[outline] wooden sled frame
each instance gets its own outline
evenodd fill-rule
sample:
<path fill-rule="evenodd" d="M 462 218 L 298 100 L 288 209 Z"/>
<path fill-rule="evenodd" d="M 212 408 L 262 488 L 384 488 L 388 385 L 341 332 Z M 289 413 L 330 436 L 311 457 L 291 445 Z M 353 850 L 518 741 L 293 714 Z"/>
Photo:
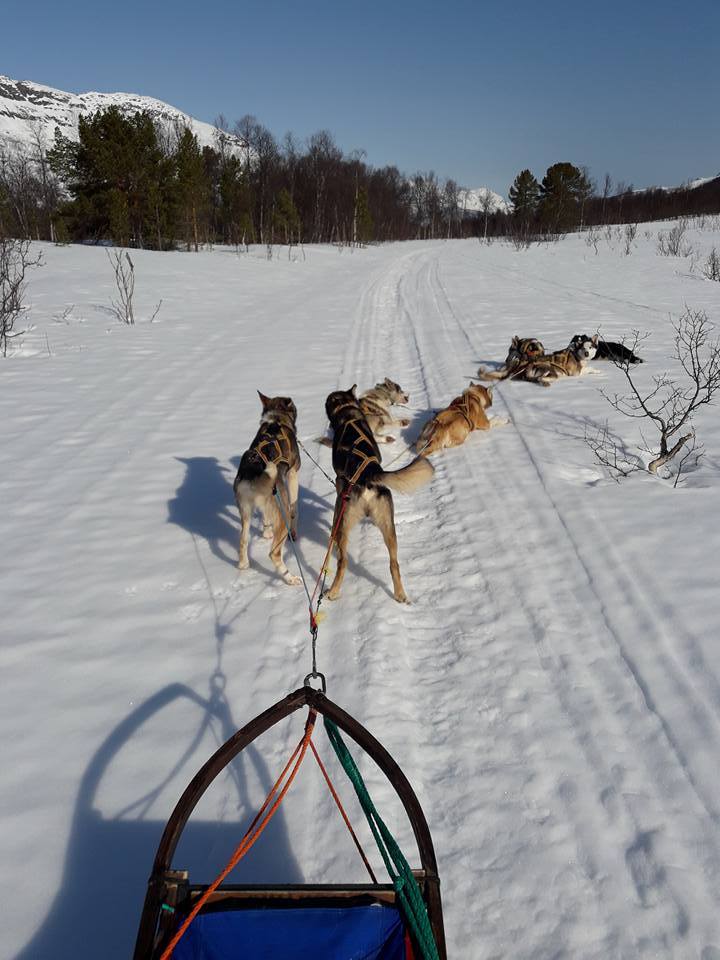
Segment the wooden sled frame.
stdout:
<path fill-rule="evenodd" d="M 189 883 L 187 872 L 172 869 L 171 864 L 182 833 L 198 802 L 216 778 L 235 757 L 261 735 L 289 715 L 305 706 L 330 719 L 375 761 L 397 793 L 410 822 L 418 849 L 421 867 L 415 873 L 423 893 L 440 960 L 447 960 L 438 871 L 433 845 L 427 822 L 416 795 L 400 767 L 378 740 L 364 727 L 321 692 L 309 686 L 303 686 L 257 716 L 228 739 L 201 768 L 184 791 L 166 825 L 157 850 L 143 908 L 135 947 L 134 960 L 157 960 L 173 934 L 172 912 L 163 908 L 196 899 L 208 886 Z M 348 904 L 352 902 L 394 901 L 394 891 L 391 884 L 326 885 L 224 885 L 219 888 L 208 903 L 209 908 L 231 900 L 252 901 L 255 905 L 328 901 Z"/>

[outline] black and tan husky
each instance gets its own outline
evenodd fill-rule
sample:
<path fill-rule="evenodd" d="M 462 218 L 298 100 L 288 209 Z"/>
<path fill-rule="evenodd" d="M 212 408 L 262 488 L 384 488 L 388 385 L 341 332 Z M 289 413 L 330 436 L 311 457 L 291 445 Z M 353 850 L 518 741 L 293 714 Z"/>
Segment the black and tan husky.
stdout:
<path fill-rule="evenodd" d="M 263 410 L 259 429 L 249 449 L 243 454 L 234 483 L 234 492 L 241 519 L 238 570 L 249 568 L 248 545 L 251 518 L 254 508 L 259 509 L 263 517 L 265 538 L 272 540 L 269 556 L 283 580 L 290 585 L 300 584 L 300 578 L 290 574 L 282 558 L 282 550 L 288 535 L 287 520 L 292 537 L 296 537 L 297 526 L 298 476 L 300 461 L 296 435 L 296 407 L 289 397 L 268 397 L 258 391 Z M 282 505 L 282 510 L 277 502 L 278 496 Z"/>
<path fill-rule="evenodd" d="M 353 385 L 349 390 L 341 390 L 331 393 L 326 399 L 326 412 L 333 431 L 333 465 L 336 475 L 337 494 L 333 522 L 337 552 L 337 571 L 327 596 L 333 600 L 338 598 L 348 562 L 348 543 L 350 532 L 357 522 L 366 516 L 380 529 L 389 554 L 394 599 L 402 603 L 409 603 L 401 578 L 397 554 L 397 539 L 394 521 L 394 508 L 391 490 L 410 494 L 433 478 L 434 469 L 427 459 L 419 457 L 400 470 L 387 472 L 382 469 L 380 450 L 361 408 Z"/>
<path fill-rule="evenodd" d="M 521 371 L 522 365 L 531 360 L 538 359 L 544 355 L 544 345 L 536 338 L 521 338 L 514 335 L 504 364 L 496 370 L 487 370 L 481 366 L 478 370 L 477 377 L 482 380 L 498 380 L 513 379 L 516 374 Z"/>
<path fill-rule="evenodd" d="M 582 374 L 590 360 L 594 358 L 597 349 L 598 335 L 580 339 L 575 336 L 567 348 L 530 360 L 518 367 L 517 378 L 536 383 L 542 386 L 547 387 L 561 377 L 567 377 L 578 376 Z"/>

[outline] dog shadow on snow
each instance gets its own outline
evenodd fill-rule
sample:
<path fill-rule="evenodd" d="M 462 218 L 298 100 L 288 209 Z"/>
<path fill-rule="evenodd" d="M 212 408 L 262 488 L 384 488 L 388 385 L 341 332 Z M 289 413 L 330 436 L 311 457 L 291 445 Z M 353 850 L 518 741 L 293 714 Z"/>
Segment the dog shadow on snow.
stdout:
<path fill-rule="evenodd" d="M 214 457 L 176 457 L 186 469 L 173 498 L 168 501 L 168 521 L 184 529 L 194 538 L 204 539 L 215 557 L 233 567 L 238 563 L 239 521 L 232 485 L 241 458 L 233 457 L 227 466 Z M 316 577 L 318 572 L 305 556 L 304 543 L 310 541 L 326 549 L 330 536 L 336 491 L 328 484 L 327 494 L 321 495 L 301 485 L 299 493 L 298 538 L 294 545 L 302 563 L 306 577 Z M 268 558 L 270 543 L 262 538 L 262 526 L 256 514 L 253 519 L 249 554 L 252 573 L 260 573 L 274 583 L 281 582 Z M 352 556 L 352 545 L 357 535 L 357 529 L 352 536 L 348 572 L 368 581 L 392 597 L 390 589 Z M 296 572 L 292 545 L 289 539 L 284 548 L 284 559 L 291 571 Z M 378 531 L 380 549 L 385 550 Z M 395 448 L 399 444 L 391 444 L 388 449 Z"/>
<path fill-rule="evenodd" d="M 216 671 L 207 698 L 182 683 L 170 683 L 135 708 L 114 727 L 90 759 L 80 782 L 69 832 L 65 861 L 55 897 L 42 924 L 14 960 L 77 960 L 82 957 L 102 957 L 106 960 L 126 960 L 131 957 L 149 876 L 156 849 L 175 798 L 213 750 L 238 730 Z M 250 778 L 266 794 L 274 781 L 258 749 L 251 745 L 226 768 L 229 777 L 221 780 L 232 812 L 226 822 L 217 822 L 192 814 L 182 836 L 172 865 L 189 870 L 192 880 L 209 881 L 218 873 L 239 840 L 258 800 L 248 792 Z M 290 843 L 284 813 L 279 810 L 254 852 L 233 871 L 233 883 L 302 883 L 303 877 Z M 148 736 L 157 740 L 167 732 L 168 722 L 176 719 L 181 709 L 183 724 L 173 723 L 174 736 L 168 750 L 157 753 L 153 780 L 133 802 L 108 812 L 108 785 L 133 769 L 135 751 L 147 750 Z M 41 897 L 48 879 L 39 877 L 33 896 Z"/>

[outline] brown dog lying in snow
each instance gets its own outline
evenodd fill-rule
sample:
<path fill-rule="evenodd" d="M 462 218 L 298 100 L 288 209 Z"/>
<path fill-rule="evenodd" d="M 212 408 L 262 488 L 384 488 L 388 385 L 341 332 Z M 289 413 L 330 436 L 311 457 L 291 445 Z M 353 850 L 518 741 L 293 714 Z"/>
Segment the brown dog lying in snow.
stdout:
<path fill-rule="evenodd" d="M 465 391 L 424 425 L 415 445 L 418 454 L 427 456 L 443 448 L 461 445 L 473 430 L 488 430 L 495 426 L 504 426 L 509 421 L 496 417 L 489 419 L 485 411 L 492 405 L 492 388 L 472 383 Z"/>

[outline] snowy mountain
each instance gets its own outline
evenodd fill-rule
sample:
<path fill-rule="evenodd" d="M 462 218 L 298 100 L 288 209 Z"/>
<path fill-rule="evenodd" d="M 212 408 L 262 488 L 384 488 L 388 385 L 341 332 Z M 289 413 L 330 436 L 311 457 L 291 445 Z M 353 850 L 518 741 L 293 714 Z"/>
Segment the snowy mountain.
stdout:
<path fill-rule="evenodd" d="M 510 207 L 507 201 L 500 195 L 491 190 L 487 187 L 480 187 L 472 189 L 460 190 L 458 196 L 458 205 L 465 212 L 471 212 L 484 211 L 485 207 L 486 197 L 489 201 L 489 205 L 488 212 L 493 213 L 498 211 L 503 212 L 509 212 Z"/>
<path fill-rule="evenodd" d="M 166 103 L 151 97 L 135 94 L 90 92 L 79 94 L 69 93 L 29 81 L 18 81 L 0 74 L 0 146 L 9 144 L 15 147 L 30 146 L 40 138 L 47 146 L 52 143 L 56 126 L 68 138 L 77 139 L 78 117 L 117 105 L 123 113 L 146 111 L 162 126 L 172 127 L 178 124 L 190 126 L 202 147 L 215 145 L 216 128 L 212 125 L 196 119 Z M 230 135 L 230 140 L 240 147 L 240 139 Z"/>

